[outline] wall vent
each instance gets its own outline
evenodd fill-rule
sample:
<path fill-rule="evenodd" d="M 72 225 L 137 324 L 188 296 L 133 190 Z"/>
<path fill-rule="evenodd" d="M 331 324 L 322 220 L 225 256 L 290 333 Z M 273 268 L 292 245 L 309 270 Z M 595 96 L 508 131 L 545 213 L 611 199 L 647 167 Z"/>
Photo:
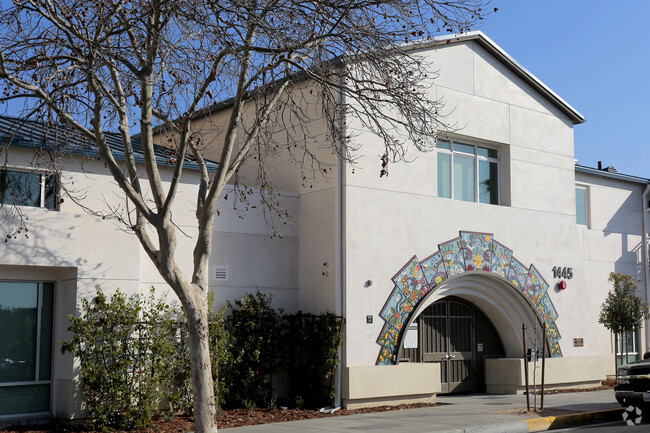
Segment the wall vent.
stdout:
<path fill-rule="evenodd" d="M 228 267 L 226 266 L 215 266 L 214 269 L 213 274 L 214 280 L 225 281 L 229 280 L 228 279 Z"/>

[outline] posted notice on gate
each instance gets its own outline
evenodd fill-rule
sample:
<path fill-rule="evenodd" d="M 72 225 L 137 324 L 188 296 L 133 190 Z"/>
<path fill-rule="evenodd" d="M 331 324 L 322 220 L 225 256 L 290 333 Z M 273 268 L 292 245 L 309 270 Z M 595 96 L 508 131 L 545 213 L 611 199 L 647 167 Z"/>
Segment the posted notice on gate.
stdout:
<path fill-rule="evenodd" d="M 414 348 L 418 348 L 418 328 L 417 323 L 412 323 L 406 331 L 404 338 L 404 343 L 403 347 L 406 349 Z"/>

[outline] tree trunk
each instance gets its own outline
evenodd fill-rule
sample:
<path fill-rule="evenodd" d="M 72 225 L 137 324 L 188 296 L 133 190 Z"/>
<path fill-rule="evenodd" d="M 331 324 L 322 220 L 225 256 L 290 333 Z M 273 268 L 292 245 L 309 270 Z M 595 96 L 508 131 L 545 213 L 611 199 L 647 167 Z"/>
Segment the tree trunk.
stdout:
<path fill-rule="evenodd" d="M 194 433 L 213 433 L 217 431 L 216 416 L 216 407 L 214 393 L 209 343 L 207 300 L 201 303 L 201 306 L 194 311 L 192 317 L 188 314 L 189 339 L 192 386 L 194 400 L 193 407 Z"/>

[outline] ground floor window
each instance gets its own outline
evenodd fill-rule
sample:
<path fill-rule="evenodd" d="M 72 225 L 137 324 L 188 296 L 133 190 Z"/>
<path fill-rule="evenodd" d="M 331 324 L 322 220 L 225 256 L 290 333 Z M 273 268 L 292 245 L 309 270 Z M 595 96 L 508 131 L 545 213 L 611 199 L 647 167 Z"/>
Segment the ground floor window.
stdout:
<path fill-rule="evenodd" d="M 624 364 L 635 361 L 639 359 L 639 354 L 637 348 L 637 331 L 630 331 L 626 333 L 620 333 L 616 335 L 617 343 L 616 358 L 617 366 L 619 367 Z M 625 346 L 627 346 L 627 350 L 626 352 Z"/>
<path fill-rule="evenodd" d="M 54 283 L 32 282 L 12 282 L 0 281 L 0 417 L 50 412 L 52 339 L 52 335 Z"/>

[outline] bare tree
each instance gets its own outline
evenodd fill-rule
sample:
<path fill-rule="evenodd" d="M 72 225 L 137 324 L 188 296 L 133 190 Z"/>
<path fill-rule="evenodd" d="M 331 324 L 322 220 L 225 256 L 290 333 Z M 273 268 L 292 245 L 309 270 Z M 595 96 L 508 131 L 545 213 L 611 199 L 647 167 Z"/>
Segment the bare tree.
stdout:
<path fill-rule="evenodd" d="M 131 211 L 123 218 L 161 274 L 180 299 L 189 320 L 195 428 L 197 432 L 216 432 L 215 410 L 207 335 L 208 293 L 207 263 L 211 252 L 216 201 L 228 183 L 237 184 L 238 173 L 247 157 L 260 167 L 256 181 L 266 206 L 277 205 L 264 161 L 283 150 L 302 165 L 305 176 L 328 171 L 328 166 L 307 143 L 311 141 L 305 123 L 310 115 L 303 102 L 310 100 L 327 124 L 327 135 L 317 139 L 345 161 L 352 161 L 356 149 L 342 119 L 354 117 L 381 138 L 385 148 L 380 175 L 387 174 L 388 162 L 403 159 L 408 145 L 421 150 L 431 150 L 441 124 L 439 103 L 427 98 L 426 89 L 432 74 L 409 46 L 441 32 L 464 32 L 485 18 L 487 1 L 481 0 L 218 0 L 16 0 L 2 3 L 0 15 L 0 75 L 4 100 L 24 99 L 24 117 L 37 116 L 52 125 L 66 123 L 94 145 L 128 201 Z M 183 273 L 176 263 L 177 231 L 170 211 L 187 160 L 191 158 L 200 166 L 201 177 L 196 189 L 197 234 L 191 275 Z M 206 142 L 193 126 L 219 106 L 212 103 L 227 96 L 228 121 L 220 127 L 218 142 Z M 164 184 L 155 158 L 154 138 L 163 131 L 170 135 L 172 180 Z M 126 161 L 118 162 L 106 141 L 108 131 L 119 131 Z M 146 176 L 141 176 L 134 157 L 132 132 L 139 132 Z M 204 151 L 219 147 L 217 174 L 211 176 Z M 281 144 L 274 135 L 280 128 L 289 132 Z"/>

